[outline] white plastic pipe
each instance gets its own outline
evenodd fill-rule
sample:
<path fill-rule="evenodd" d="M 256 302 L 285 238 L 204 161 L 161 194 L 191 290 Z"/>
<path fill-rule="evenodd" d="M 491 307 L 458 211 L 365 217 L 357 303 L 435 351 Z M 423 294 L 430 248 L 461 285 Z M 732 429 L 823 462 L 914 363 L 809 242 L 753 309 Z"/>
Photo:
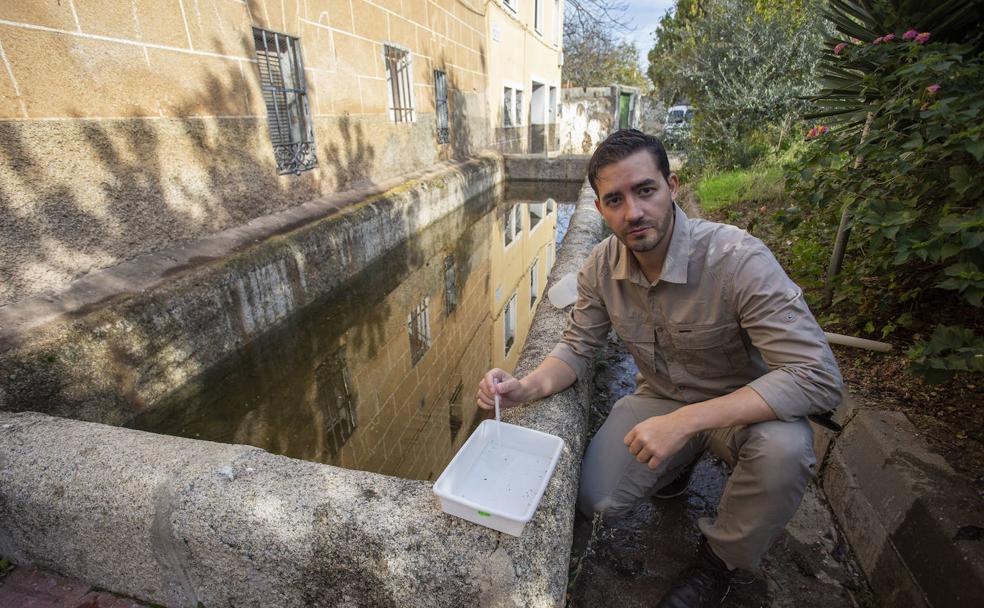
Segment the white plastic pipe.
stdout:
<path fill-rule="evenodd" d="M 884 342 L 875 341 L 851 336 L 847 336 L 828 332 L 824 332 L 827 339 L 830 344 L 834 344 L 865 349 L 878 352 L 888 352 L 892 350 L 892 345 Z"/>

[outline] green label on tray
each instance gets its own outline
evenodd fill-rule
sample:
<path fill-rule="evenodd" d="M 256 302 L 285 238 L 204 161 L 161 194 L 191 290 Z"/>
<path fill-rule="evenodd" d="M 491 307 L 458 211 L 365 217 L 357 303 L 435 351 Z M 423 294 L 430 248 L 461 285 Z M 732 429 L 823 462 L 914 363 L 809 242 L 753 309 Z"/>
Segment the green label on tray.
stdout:
<path fill-rule="evenodd" d="M 487 512 L 481 511 L 477 511 L 477 513 L 481 516 L 487 517 L 491 516 L 491 514 Z"/>

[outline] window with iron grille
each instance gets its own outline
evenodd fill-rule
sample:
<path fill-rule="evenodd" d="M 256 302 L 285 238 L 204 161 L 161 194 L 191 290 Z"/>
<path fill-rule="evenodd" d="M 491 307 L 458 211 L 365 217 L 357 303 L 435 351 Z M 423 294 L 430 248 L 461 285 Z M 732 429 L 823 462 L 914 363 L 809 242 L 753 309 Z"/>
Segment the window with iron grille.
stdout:
<path fill-rule="evenodd" d="M 506 305 L 504 315 L 504 355 L 508 356 L 511 348 L 515 341 L 516 331 L 516 309 L 517 295 L 514 293 Z"/>
<path fill-rule="evenodd" d="M 312 123 L 300 47 L 300 42 L 297 38 L 253 27 L 254 41 L 263 97 L 267 109 L 268 123 L 279 174 L 299 173 L 314 168 L 317 164 Z"/>
<path fill-rule="evenodd" d="M 409 51 L 390 45 L 384 45 L 384 53 L 390 117 L 395 122 L 411 122 L 415 120 L 414 115 L 410 57 Z"/>
<path fill-rule="evenodd" d="M 408 316 L 408 328 L 412 365 L 416 365 L 431 346 L 431 339 L 429 321 L 429 297 L 425 297 L 421 303 L 417 305 L 414 309 Z"/>
<path fill-rule="evenodd" d="M 537 302 L 539 289 L 539 262 L 538 258 L 533 261 L 530 272 L 531 273 L 530 284 L 530 309 L 532 309 Z"/>
<path fill-rule="evenodd" d="M 520 126 L 523 124 L 522 116 L 523 102 L 523 90 L 515 90 L 515 125 Z"/>
<path fill-rule="evenodd" d="M 455 311 L 457 304 L 457 296 L 456 273 L 453 255 L 448 255 L 444 261 L 445 306 L 446 314 L 449 315 Z"/>
<path fill-rule="evenodd" d="M 436 101 L 437 138 L 439 144 L 444 144 L 449 142 L 449 121 L 448 98 L 447 83 L 446 74 L 442 71 L 438 70 L 434 70 L 434 77 Z"/>

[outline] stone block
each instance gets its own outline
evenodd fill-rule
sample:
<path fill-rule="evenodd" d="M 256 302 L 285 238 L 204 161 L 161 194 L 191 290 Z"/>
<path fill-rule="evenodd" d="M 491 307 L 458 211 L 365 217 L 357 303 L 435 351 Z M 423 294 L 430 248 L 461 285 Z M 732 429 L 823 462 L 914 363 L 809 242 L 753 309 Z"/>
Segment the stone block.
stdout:
<path fill-rule="evenodd" d="M 137 14 L 140 30 L 140 39 L 145 42 L 179 48 L 188 48 L 189 44 L 188 32 L 185 27 L 185 20 L 181 9 L 180 0 L 137 0 Z M 82 4 L 89 3 L 78 3 L 77 8 Z"/>
<path fill-rule="evenodd" d="M 121 38 L 133 40 L 141 40 L 138 13 L 132 2 L 128 0 L 91 0 L 74 4 L 81 32 L 116 38 Z M 176 3 L 173 8 L 178 9 Z"/>
<path fill-rule="evenodd" d="M 0 19 L 18 23 L 36 25 L 69 31 L 77 31 L 77 23 L 72 11 L 72 5 L 67 2 L 52 2 L 48 0 L 20 0 L 0 3 Z"/>
<path fill-rule="evenodd" d="M 0 26 L 0 38 L 3 42 L 4 52 L 18 85 L 29 115 L 33 118 L 152 116 L 156 114 L 159 91 L 153 91 L 145 85 L 155 79 L 149 68 L 142 48 L 134 45 L 82 38 L 68 34 Z"/>
<path fill-rule="evenodd" d="M 337 29 L 350 33 L 354 32 L 352 6 L 350 0 L 307 0 L 307 19 Z"/>
<path fill-rule="evenodd" d="M 193 116 L 256 116 L 262 99 L 258 90 L 259 77 L 243 70 L 256 71 L 255 64 L 242 64 L 238 61 L 197 54 L 153 48 L 147 50 L 152 75 L 142 84 L 157 101 L 156 105 L 164 116 L 178 118 Z M 249 106 L 243 90 L 251 90 Z M 258 116 L 266 117 L 266 107 Z M 247 88 L 247 81 L 253 81 L 253 86 Z"/>
<path fill-rule="evenodd" d="M 382 45 L 342 33 L 333 32 L 338 63 L 338 70 L 349 77 L 347 86 L 351 87 L 352 78 L 358 75 L 383 78 L 382 57 Z"/>
<path fill-rule="evenodd" d="M 984 527 L 984 518 L 978 498 L 970 493 L 966 481 L 960 479 L 941 457 L 932 453 L 902 413 L 860 409 L 833 446 L 822 478 L 825 492 L 873 588 L 885 605 L 948 607 L 975 606 L 984 593 L 984 549 L 979 542 L 962 540 L 958 532 L 968 526 Z"/>
<path fill-rule="evenodd" d="M 428 6 L 428 0 L 405 0 L 403 4 L 403 13 L 409 20 L 418 25 L 426 26 L 428 22 L 427 14 Z"/>
<path fill-rule="evenodd" d="M 416 27 L 414 23 L 394 13 L 388 13 L 389 25 L 389 34 L 388 41 L 393 42 L 411 51 L 416 51 L 419 49 L 416 36 Z"/>
<path fill-rule="evenodd" d="M 352 9 L 354 17 L 354 33 L 360 37 L 379 42 L 388 41 L 390 37 L 388 17 L 387 12 L 375 4 L 371 4 L 363 0 L 352 0 Z"/>

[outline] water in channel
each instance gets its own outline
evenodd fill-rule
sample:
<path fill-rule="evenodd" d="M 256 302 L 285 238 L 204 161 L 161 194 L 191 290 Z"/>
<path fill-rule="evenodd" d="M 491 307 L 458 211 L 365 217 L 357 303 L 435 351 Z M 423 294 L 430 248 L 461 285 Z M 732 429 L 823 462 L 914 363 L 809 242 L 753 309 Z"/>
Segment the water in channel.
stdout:
<path fill-rule="evenodd" d="M 147 431 L 220 442 L 253 445 L 275 454 L 414 479 L 435 479 L 484 416 L 473 401 L 477 383 L 486 370 L 495 366 L 510 370 L 515 366 L 535 310 L 544 298 L 544 287 L 559 244 L 558 217 L 569 218 L 566 205 L 576 199 L 580 183 L 514 182 L 493 189 L 464 203 L 460 208 L 393 249 L 336 291 L 306 306 L 276 328 L 259 337 L 125 426 Z"/>

